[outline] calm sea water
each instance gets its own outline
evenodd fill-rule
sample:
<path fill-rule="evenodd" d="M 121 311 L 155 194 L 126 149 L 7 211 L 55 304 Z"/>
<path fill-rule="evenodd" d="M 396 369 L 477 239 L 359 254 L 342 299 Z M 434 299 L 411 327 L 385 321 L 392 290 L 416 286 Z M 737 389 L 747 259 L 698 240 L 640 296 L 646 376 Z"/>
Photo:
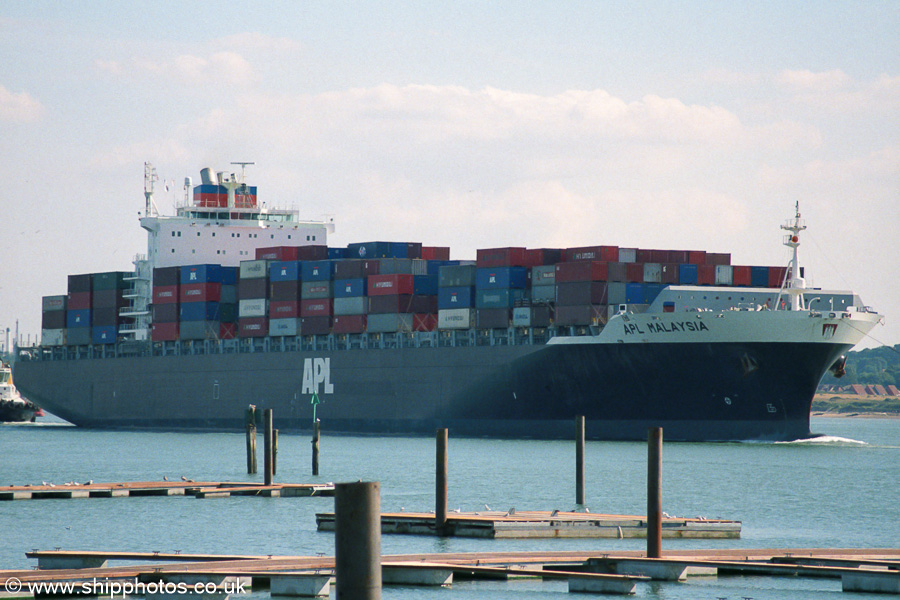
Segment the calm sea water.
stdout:
<path fill-rule="evenodd" d="M 663 548 L 702 548 L 899 547 L 900 532 L 900 420 L 847 418 L 813 420 L 813 430 L 830 436 L 816 441 L 779 444 L 663 444 L 663 509 L 671 515 L 718 517 L 741 520 L 744 528 L 740 540 L 663 540 Z M 210 499 L 150 498 L 0 502 L 0 569 L 32 567 L 24 553 L 32 549 L 151 551 L 293 555 L 334 554 L 334 534 L 316 532 L 315 513 L 333 511 L 332 498 L 248 498 Z M 262 480 L 262 475 L 246 475 L 243 434 L 90 431 L 56 423 L 0 426 L 0 484 L 130 481 L 177 479 L 182 475 L 198 480 Z M 558 442 L 466 439 L 449 439 L 449 506 L 466 511 L 493 509 L 569 510 L 574 508 L 574 443 Z M 310 476 L 311 447 L 308 435 L 281 435 L 276 479 L 288 482 L 380 481 L 384 511 L 433 511 L 434 439 L 329 436 L 324 422 L 319 478 Z M 593 513 L 644 514 L 646 510 L 646 443 L 586 443 L 586 505 Z M 838 579 L 706 577 L 679 584 L 640 584 L 636 597 L 660 599 L 732 598 L 795 599 L 842 597 Z M 645 550 L 645 540 L 476 540 L 387 535 L 381 539 L 384 554 L 453 551 L 560 550 Z M 566 590 L 565 582 L 514 581 L 508 582 L 459 582 L 450 589 L 385 588 L 384 598 L 559 598 Z"/>

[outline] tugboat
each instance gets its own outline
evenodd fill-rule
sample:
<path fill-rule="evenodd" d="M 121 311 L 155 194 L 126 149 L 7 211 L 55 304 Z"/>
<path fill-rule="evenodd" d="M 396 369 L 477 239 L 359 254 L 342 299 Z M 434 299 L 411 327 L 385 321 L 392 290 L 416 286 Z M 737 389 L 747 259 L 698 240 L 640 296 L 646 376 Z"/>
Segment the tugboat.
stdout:
<path fill-rule="evenodd" d="M 35 422 L 37 415 L 42 417 L 43 413 L 39 407 L 32 402 L 22 397 L 18 392 L 12 381 L 12 373 L 9 365 L 0 361 L 0 422 Z"/>

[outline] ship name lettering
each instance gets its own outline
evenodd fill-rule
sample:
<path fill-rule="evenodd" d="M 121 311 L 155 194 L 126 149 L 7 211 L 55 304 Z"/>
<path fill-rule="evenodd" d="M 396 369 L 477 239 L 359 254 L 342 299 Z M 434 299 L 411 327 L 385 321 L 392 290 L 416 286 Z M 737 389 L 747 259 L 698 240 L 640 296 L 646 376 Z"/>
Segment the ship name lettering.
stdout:
<path fill-rule="evenodd" d="M 319 383 L 324 384 L 323 389 L 323 394 L 333 394 L 334 390 L 334 386 L 330 380 L 330 358 L 305 358 L 304 362 L 303 377 L 301 394 L 308 394 L 319 393 Z"/>

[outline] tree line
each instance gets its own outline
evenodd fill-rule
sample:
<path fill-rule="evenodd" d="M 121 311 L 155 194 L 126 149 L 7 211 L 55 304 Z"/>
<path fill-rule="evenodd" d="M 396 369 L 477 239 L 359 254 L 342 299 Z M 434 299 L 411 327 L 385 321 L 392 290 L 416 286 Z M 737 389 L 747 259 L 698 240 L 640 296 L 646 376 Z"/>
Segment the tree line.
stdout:
<path fill-rule="evenodd" d="M 900 387 L 900 344 L 893 346 L 885 346 L 857 351 L 852 351 L 847 354 L 846 374 L 839 379 L 827 372 L 820 383 L 824 385 L 847 385 L 851 384 L 874 385 L 894 385 Z"/>

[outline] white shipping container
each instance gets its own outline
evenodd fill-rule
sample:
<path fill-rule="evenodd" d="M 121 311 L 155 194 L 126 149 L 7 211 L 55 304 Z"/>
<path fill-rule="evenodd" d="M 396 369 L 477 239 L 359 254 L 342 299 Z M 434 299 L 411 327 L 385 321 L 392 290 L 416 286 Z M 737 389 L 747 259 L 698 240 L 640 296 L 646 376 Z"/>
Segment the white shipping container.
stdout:
<path fill-rule="evenodd" d="M 531 281 L 532 287 L 547 286 L 551 286 L 555 284 L 556 265 L 545 265 L 533 267 Z"/>
<path fill-rule="evenodd" d="M 347 298 L 335 298 L 333 306 L 334 316 L 345 316 L 366 314 L 367 310 L 367 297 L 349 297 Z"/>
<path fill-rule="evenodd" d="M 41 342 L 43 346 L 58 346 L 65 345 L 66 337 L 66 329 L 42 329 L 42 335 Z"/>
<path fill-rule="evenodd" d="M 57 295 L 55 296 L 46 296 L 42 298 L 42 312 L 66 310 L 67 296 L 65 295 Z"/>
<path fill-rule="evenodd" d="M 618 262 L 623 263 L 633 263 L 637 262 L 636 255 L 637 249 L 633 248 L 619 248 L 618 255 Z"/>
<path fill-rule="evenodd" d="M 301 319 L 297 318 L 283 318 L 279 319 L 271 319 L 269 322 L 269 336 L 295 336 L 300 335 L 301 327 Z"/>
<path fill-rule="evenodd" d="M 240 318 L 249 317 L 266 317 L 268 314 L 268 301 L 265 299 L 247 299 L 239 301 L 238 309 Z"/>
<path fill-rule="evenodd" d="M 660 263 L 644 263 L 644 270 L 643 281 L 646 283 L 661 283 L 662 269 Z"/>
<path fill-rule="evenodd" d="M 266 260 L 253 260 L 249 261 L 241 261 L 239 279 L 249 279 L 266 278 L 268 275 L 268 265 L 270 261 Z"/>
<path fill-rule="evenodd" d="M 531 307 L 518 307 L 513 309 L 512 320 L 513 327 L 530 327 L 532 322 L 532 312 Z"/>
<path fill-rule="evenodd" d="M 726 265 L 717 265 L 715 269 L 715 284 L 718 285 L 730 286 L 733 282 L 733 270 L 732 266 Z"/>
<path fill-rule="evenodd" d="M 442 309 L 438 311 L 438 329 L 469 329 L 474 327 L 475 321 L 476 309 L 472 308 L 463 308 L 459 309 Z"/>

